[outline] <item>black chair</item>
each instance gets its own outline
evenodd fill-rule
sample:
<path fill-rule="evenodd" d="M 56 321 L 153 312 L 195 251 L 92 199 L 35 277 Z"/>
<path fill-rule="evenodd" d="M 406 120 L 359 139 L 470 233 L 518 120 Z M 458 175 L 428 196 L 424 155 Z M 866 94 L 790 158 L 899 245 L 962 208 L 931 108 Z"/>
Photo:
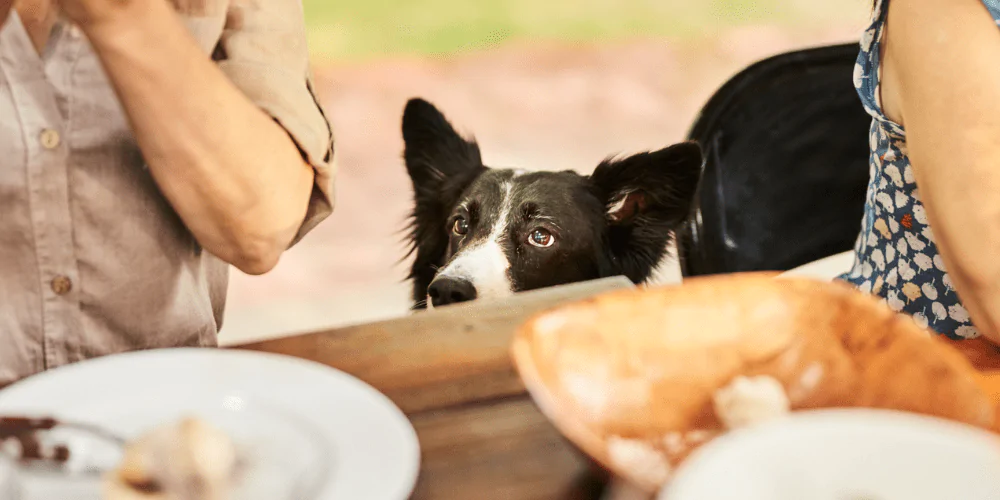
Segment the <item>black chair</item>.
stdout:
<path fill-rule="evenodd" d="M 784 271 L 852 248 L 859 232 L 869 174 L 869 130 L 871 118 L 864 110 L 853 86 L 853 67 L 860 48 L 856 43 L 785 53 L 754 64 L 727 82 L 706 104 L 688 136 L 706 149 L 706 164 L 691 219 L 678 235 L 679 257 L 684 277 L 725 273 L 769 270 Z"/>

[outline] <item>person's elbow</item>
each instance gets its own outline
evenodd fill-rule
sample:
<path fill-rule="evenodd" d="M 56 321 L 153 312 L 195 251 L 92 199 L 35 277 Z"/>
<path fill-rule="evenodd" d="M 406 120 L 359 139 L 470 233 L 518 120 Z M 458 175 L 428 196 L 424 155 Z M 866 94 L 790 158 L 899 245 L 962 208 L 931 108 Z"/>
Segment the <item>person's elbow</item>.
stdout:
<path fill-rule="evenodd" d="M 258 276 L 268 273 L 276 267 L 285 248 L 275 243 L 269 244 L 261 242 L 246 245 L 238 250 L 229 260 L 230 264 L 237 268 L 242 272 L 248 275 Z"/>
<path fill-rule="evenodd" d="M 238 225 L 239 229 L 229 232 L 225 255 L 220 257 L 244 273 L 250 275 L 263 275 L 275 268 L 283 253 L 292 243 L 302 223 L 304 213 L 300 216 L 297 210 L 292 214 L 276 217 L 274 211 L 267 217 L 244 221 Z"/>

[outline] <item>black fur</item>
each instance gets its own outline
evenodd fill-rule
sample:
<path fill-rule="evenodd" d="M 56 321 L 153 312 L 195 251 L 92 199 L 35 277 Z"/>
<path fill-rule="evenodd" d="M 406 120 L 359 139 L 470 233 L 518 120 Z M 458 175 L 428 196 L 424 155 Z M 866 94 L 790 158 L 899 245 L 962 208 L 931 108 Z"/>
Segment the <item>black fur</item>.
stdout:
<path fill-rule="evenodd" d="M 506 186 L 513 204 L 502 244 L 510 265 L 508 276 L 514 292 L 623 274 L 637 284 L 647 280 L 666 254 L 675 231 L 689 214 L 701 174 L 702 152 L 697 143 L 682 143 L 660 150 L 602 162 L 589 177 L 570 172 L 536 172 L 515 176 L 514 170 L 486 168 L 482 162 L 479 148 L 474 140 L 462 138 L 433 104 L 415 98 L 407 104 L 403 116 L 404 160 L 414 188 L 414 206 L 410 222 L 410 255 L 415 255 L 409 277 L 413 284 L 413 298 L 418 308 L 423 307 L 428 288 L 440 269 L 468 244 L 483 241 L 497 217 L 501 186 Z M 542 226 L 558 236 L 558 245 L 543 249 L 525 244 L 525 235 Z M 469 234 L 459 236 L 450 231 L 456 216 L 470 221 Z M 612 213 L 611 206 L 620 208 Z"/>
<path fill-rule="evenodd" d="M 440 112 L 431 104 L 421 99 L 411 99 L 407 104 L 403 115 L 402 132 L 405 144 L 404 161 L 414 189 L 414 208 L 411 216 L 410 235 L 411 246 L 407 256 L 416 253 L 409 277 L 414 286 L 414 297 L 421 290 L 421 299 L 426 296 L 426 290 L 438 269 L 443 263 L 447 249 L 447 229 L 444 225 L 461 194 L 476 177 L 487 169 L 482 164 L 480 150 L 475 141 L 462 138 Z"/>

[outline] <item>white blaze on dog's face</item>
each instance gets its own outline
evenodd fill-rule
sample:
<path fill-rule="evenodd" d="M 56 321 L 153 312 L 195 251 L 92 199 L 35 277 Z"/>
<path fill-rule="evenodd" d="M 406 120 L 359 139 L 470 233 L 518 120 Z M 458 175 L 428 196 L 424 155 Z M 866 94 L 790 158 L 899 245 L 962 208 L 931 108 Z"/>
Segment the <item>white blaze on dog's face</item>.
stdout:
<path fill-rule="evenodd" d="M 511 263 L 506 254 L 503 242 L 507 236 L 512 202 L 512 183 L 509 181 L 498 184 L 500 193 L 498 209 L 485 237 L 471 242 L 455 253 L 448 264 L 438 273 L 436 280 L 462 280 L 472 285 L 476 298 L 502 298 L 513 294 L 514 290 L 510 274 Z M 462 215 L 457 215 L 452 223 L 452 232 L 468 231 L 469 220 Z M 467 205 L 460 208 L 460 213 L 468 214 L 476 208 Z M 427 303 L 433 308 L 434 298 L 429 295 Z M 456 234 L 461 237 L 466 235 Z"/>
<path fill-rule="evenodd" d="M 609 266 L 602 242 L 606 223 L 606 207 L 592 192 L 592 187 L 587 178 L 571 172 L 543 172 L 525 173 L 507 169 L 490 169 L 478 176 L 459 197 L 450 214 L 441 226 L 448 231 L 444 261 L 427 289 L 427 301 L 431 307 L 482 298 L 503 298 L 520 291 L 591 279 L 601 275 L 601 268 Z"/>

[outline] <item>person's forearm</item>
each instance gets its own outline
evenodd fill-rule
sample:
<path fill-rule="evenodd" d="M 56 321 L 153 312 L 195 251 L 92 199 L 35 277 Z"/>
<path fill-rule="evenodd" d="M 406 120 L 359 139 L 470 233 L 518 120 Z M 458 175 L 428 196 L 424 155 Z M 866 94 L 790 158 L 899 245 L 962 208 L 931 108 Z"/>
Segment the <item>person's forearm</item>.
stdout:
<path fill-rule="evenodd" d="M 293 239 L 306 214 L 315 175 L 288 134 L 276 122 L 245 97 L 199 47 L 165 0 L 133 0 L 127 11 L 112 23 L 84 27 L 123 105 L 140 148 L 158 186 L 200 244 L 210 252 L 248 273 L 260 274 L 274 267 L 281 253 Z"/>
<path fill-rule="evenodd" d="M 0 0 L 0 28 L 2 28 L 6 21 L 9 16 L 9 14 L 13 7 L 13 0 Z"/>
<path fill-rule="evenodd" d="M 994 342 L 1000 342 L 1000 141 L 1000 66 L 1000 31 L 979 0 L 907 0 L 890 3 L 887 58 L 891 73 L 898 75 L 898 113 L 907 131 L 907 145 L 918 187 L 935 240 L 955 290 L 980 333 Z"/>

